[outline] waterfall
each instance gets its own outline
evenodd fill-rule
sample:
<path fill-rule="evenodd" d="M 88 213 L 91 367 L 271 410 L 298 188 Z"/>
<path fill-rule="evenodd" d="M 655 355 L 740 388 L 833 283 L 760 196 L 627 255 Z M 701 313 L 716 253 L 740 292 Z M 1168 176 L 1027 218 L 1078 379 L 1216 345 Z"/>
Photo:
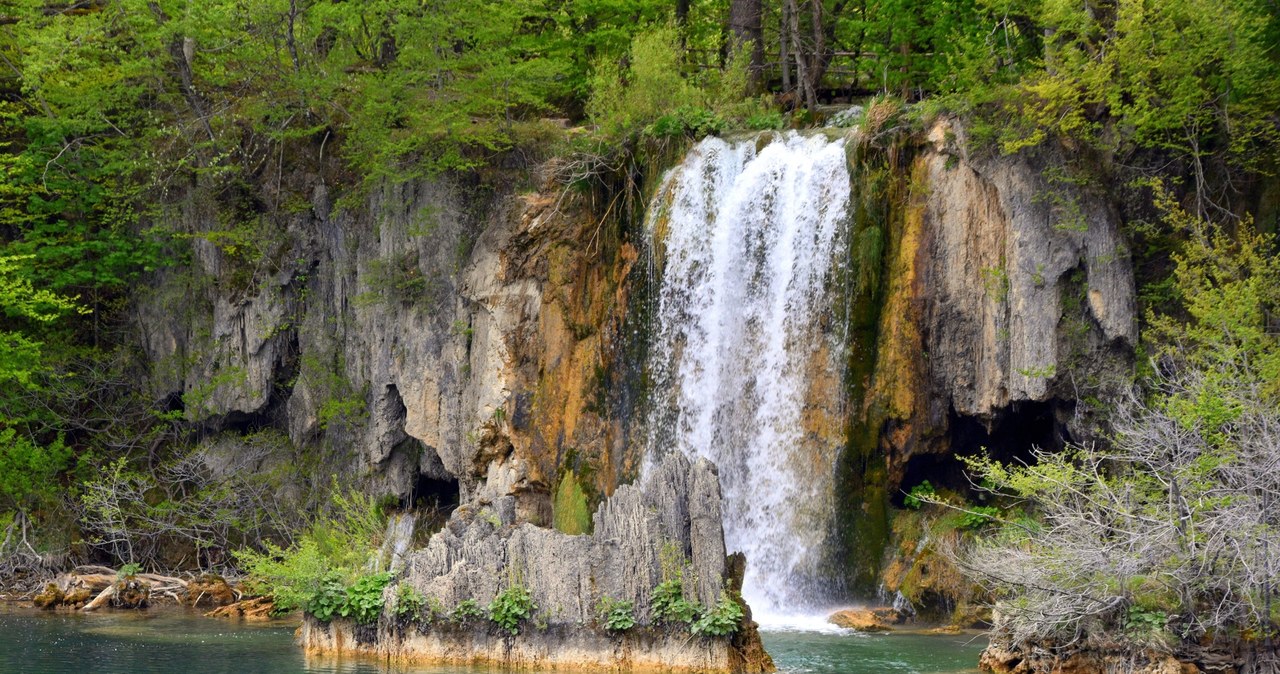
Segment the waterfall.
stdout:
<path fill-rule="evenodd" d="M 416 514 L 410 510 L 391 514 L 388 519 L 384 535 L 384 539 L 376 561 L 378 569 L 394 573 L 399 571 L 403 567 L 410 552 L 416 527 Z"/>
<path fill-rule="evenodd" d="M 732 143 L 713 137 L 700 142 L 664 179 L 646 217 L 657 289 L 654 331 L 648 367 L 652 385 L 646 449 L 650 463 L 669 450 L 704 456 L 718 464 L 725 498 L 725 531 L 728 550 L 746 552 L 748 562 L 743 594 L 763 625 L 786 623 L 790 617 L 816 611 L 830 600 L 832 569 L 822 567 L 834 511 L 834 465 L 840 443 L 814 438 L 807 417 L 814 367 L 822 368 L 840 382 L 841 330 L 830 328 L 832 299 L 829 286 L 845 230 L 851 188 L 843 140 L 793 133 Z"/>

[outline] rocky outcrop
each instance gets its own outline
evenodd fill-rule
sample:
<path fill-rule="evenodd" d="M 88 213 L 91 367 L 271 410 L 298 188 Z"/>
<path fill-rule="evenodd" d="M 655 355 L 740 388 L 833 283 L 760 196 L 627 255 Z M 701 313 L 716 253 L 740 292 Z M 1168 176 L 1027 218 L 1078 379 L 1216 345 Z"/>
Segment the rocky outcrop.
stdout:
<path fill-rule="evenodd" d="M 862 632 L 888 632 L 894 630 L 896 625 L 903 623 L 906 619 L 900 612 L 890 607 L 879 607 L 877 608 L 863 608 L 843 609 L 835 612 L 828 617 L 828 622 L 837 626 Z"/>
<path fill-rule="evenodd" d="M 392 659 L 445 663 L 486 663 L 514 667 L 584 667 L 614 670 L 657 669 L 676 671 L 745 672 L 772 671 L 772 665 L 751 628 L 749 612 L 739 637 L 692 636 L 685 624 L 663 624 L 652 614 L 653 591 L 662 581 L 680 577 L 685 598 L 704 607 L 740 600 L 724 549 L 719 481 L 713 464 L 676 455 L 667 458 L 642 485 L 624 485 L 595 512 L 592 535 L 569 535 L 517 521 L 515 496 L 504 496 L 489 507 L 462 506 L 455 511 L 446 527 L 409 558 L 405 572 L 383 592 L 387 607 L 376 628 L 364 628 L 339 621 L 326 625 L 309 618 L 300 632 L 300 643 L 311 652 L 360 652 Z M 533 615 L 521 622 L 513 635 L 490 624 L 451 624 L 417 615 L 408 620 L 394 612 L 395 602 L 407 586 L 445 613 L 469 600 L 485 607 L 506 588 L 522 587 L 533 600 Z M 605 629 L 600 607 L 604 598 L 630 604 L 636 626 L 616 634 Z"/>
<path fill-rule="evenodd" d="M 283 493 L 329 483 L 331 473 L 360 482 L 369 492 L 412 500 L 514 513 L 514 521 L 550 526 L 560 513 L 552 494 L 564 493 L 584 528 L 590 507 L 638 473 L 640 446 L 630 425 L 640 402 L 649 315 L 640 292 L 652 272 L 606 197 L 578 193 L 517 167 L 377 186 L 359 197 L 338 194 L 316 175 L 294 175 L 290 207 L 249 218 L 196 188 L 173 211 L 191 241 L 190 268 L 163 272 L 135 300 L 136 325 L 150 362 L 152 395 L 202 429 L 209 471 L 242 474 L 311 470 L 313 475 L 287 477 Z M 823 567 L 852 569 L 851 588 L 880 589 L 892 502 L 921 479 L 962 489 L 965 481 L 953 455 L 987 447 L 998 454 L 1087 436 L 1090 404 L 1129 363 L 1135 335 L 1133 280 L 1118 217 L 1102 190 L 1069 165 L 1067 153 L 1044 148 L 1029 156 L 971 156 L 963 129 L 945 121 L 889 151 L 876 171 L 853 172 L 863 199 L 880 199 L 889 206 L 860 213 L 850 242 L 873 241 L 871 265 L 859 271 L 875 289 L 821 320 L 823 334 L 851 334 L 847 350 L 816 336 L 807 366 L 803 433 L 814 445 L 844 453 L 830 507 L 842 511 L 843 548 L 828 553 Z"/>
<path fill-rule="evenodd" d="M 1097 179 L 1049 147 L 1032 156 L 970 156 L 963 128 L 944 121 L 933 127 L 912 165 L 906 209 L 889 248 L 887 297 L 881 315 L 873 389 L 869 397 L 882 413 L 882 447 L 888 461 L 890 489 L 902 488 L 912 461 L 922 456 L 925 473 L 940 467 L 926 457 L 987 448 L 999 452 L 1038 445 L 1053 447 L 1066 437 L 1087 435 L 1084 400 L 1100 396 L 1110 382 L 1126 375 L 1137 336 L 1135 291 L 1130 256 L 1117 213 Z"/>

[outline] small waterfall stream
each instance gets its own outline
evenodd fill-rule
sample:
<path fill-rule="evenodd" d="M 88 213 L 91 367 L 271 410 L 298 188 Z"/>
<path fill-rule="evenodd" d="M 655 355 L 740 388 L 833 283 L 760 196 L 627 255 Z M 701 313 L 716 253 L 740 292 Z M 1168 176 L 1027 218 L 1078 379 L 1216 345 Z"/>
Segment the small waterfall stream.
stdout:
<path fill-rule="evenodd" d="M 403 568 L 408 555 L 411 550 L 416 527 L 416 514 L 412 511 L 404 511 L 391 514 L 388 518 L 384 538 L 377 560 L 378 569 L 394 573 Z"/>
<path fill-rule="evenodd" d="M 746 552 L 748 563 L 743 593 L 761 624 L 790 624 L 797 616 L 815 612 L 830 600 L 832 569 L 822 567 L 834 512 L 833 473 L 838 446 L 812 433 L 810 383 L 816 366 L 839 378 L 840 330 L 830 330 L 830 277 L 845 231 L 851 189 L 844 141 L 791 132 L 761 144 L 755 139 L 733 142 L 711 137 L 698 144 L 666 177 L 650 207 L 647 222 L 659 284 L 649 371 L 653 387 L 647 442 L 650 462 L 669 450 L 704 456 L 718 464 L 725 498 L 725 531 L 728 550 Z"/>

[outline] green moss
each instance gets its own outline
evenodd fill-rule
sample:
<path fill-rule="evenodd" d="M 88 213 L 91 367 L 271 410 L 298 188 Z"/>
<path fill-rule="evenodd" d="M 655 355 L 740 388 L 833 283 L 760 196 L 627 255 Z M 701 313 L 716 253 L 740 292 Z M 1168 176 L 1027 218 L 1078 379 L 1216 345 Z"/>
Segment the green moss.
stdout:
<path fill-rule="evenodd" d="M 568 534 L 574 535 L 590 533 L 592 523 L 587 494 L 579 483 L 574 470 L 568 470 L 564 474 L 556 491 L 553 503 L 553 525 L 556 530 Z"/>
<path fill-rule="evenodd" d="M 897 243 L 907 187 L 902 172 L 892 165 L 888 153 L 861 145 L 850 150 L 849 162 L 855 184 L 847 255 L 850 262 L 837 280 L 836 318 L 849 326 L 844 387 L 853 412 L 846 430 L 847 444 L 837 463 L 836 489 L 841 498 L 837 505 L 840 543 L 832 559 L 845 570 L 846 584 L 855 591 L 866 592 L 876 590 L 885 545 L 889 539 L 887 467 L 880 445 L 880 434 L 887 416 L 883 405 L 866 405 L 876 364 L 881 317 L 886 297 L 884 283 L 889 250 Z"/>

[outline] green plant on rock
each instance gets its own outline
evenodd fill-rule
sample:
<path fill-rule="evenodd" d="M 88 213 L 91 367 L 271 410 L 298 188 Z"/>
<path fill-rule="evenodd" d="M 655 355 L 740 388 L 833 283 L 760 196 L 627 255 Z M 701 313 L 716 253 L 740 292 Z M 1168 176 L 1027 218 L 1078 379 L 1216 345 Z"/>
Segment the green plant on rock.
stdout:
<path fill-rule="evenodd" d="M 740 604 L 727 593 L 722 593 L 717 605 L 705 611 L 691 624 L 691 630 L 694 635 L 719 637 L 731 635 L 739 629 L 744 616 L 744 612 Z"/>
<path fill-rule="evenodd" d="M 517 583 L 513 583 L 497 595 L 489 605 L 490 620 L 498 626 L 513 635 L 519 632 L 518 628 L 520 621 L 530 618 L 537 608 L 528 589 Z"/>
<path fill-rule="evenodd" d="M 450 613 L 449 617 L 452 622 L 456 624 L 465 624 L 477 619 L 483 618 L 484 614 L 479 605 L 474 599 L 466 599 L 459 603 Z"/>
<path fill-rule="evenodd" d="M 957 525 L 959 529 L 970 531 L 980 529 L 997 521 L 1000 512 L 998 508 L 990 506 L 973 506 L 975 507 L 965 509 L 960 518 Z"/>
<path fill-rule="evenodd" d="M 613 632 L 622 632 L 630 629 L 635 626 L 636 622 L 634 615 L 634 603 L 629 600 L 616 600 L 606 595 L 601 598 L 597 605 L 597 612 L 606 630 Z"/>
<path fill-rule="evenodd" d="M 318 587 L 306 600 L 302 607 L 305 611 L 321 622 L 330 622 L 334 615 L 340 613 L 347 600 L 346 591 L 340 576 L 335 573 L 330 573 L 320 580 Z"/>
<path fill-rule="evenodd" d="M 688 601 L 684 596 L 682 578 L 676 577 L 661 582 L 654 590 L 651 601 L 652 613 L 655 622 L 672 624 L 677 623 L 691 624 L 695 619 L 702 608 L 696 603 Z"/>
<path fill-rule="evenodd" d="M 415 304 L 429 298 L 435 282 L 421 272 L 417 250 L 410 250 L 398 255 L 375 259 L 369 262 L 365 277 L 369 290 L 355 297 L 357 304 L 363 306 L 372 306 L 380 303 L 388 305 L 402 304 L 408 306 Z"/>
<path fill-rule="evenodd" d="M 910 489 L 904 498 L 903 503 L 905 507 L 918 510 L 923 504 L 937 498 L 937 494 L 933 486 L 928 480 L 925 480 Z"/>
<path fill-rule="evenodd" d="M 431 616 L 424 616 L 423 609 L 427 607 L 427 598 L 413 586 L 407 583 L 401 583 L 396 589 L 394 614 L 398 620 L 409 621 L 425 618 L 429 621 Z"/>
<path fill-rule="evenodd" d="M 389 573 L 383 572 L 363 576 L 345 590 L 345 601 L 339 612 L 344 617 L 350 617 L 360 624 L 371 624 L 376 622 L 382 611 L 384 604 L 382 596 L 383 590 L 390 581 L 391 577 Z"/>
<path fill-rule="evenodd" d="M 1127 608 L 1125 624 L 1125 629 L 1129 632 L 1136 635 L 1147 634 L 1158 634 L 1164 631 L 1170 617 L 1163 611 L 1151 610 L 1135 605 Z"/>
<path fill-rule="evenodd" d="M 120 581 L 130 577 L 135 576 L 142 571 L 141 565 L 133 562 L 122 565 L 117 572 L 117 577 Z"/>
<path fill-rule="evenodd" d="M 672 541 L 666 541 L 660 552 L 660 560 L 662 580 L 654 589 L 651 599 L 651 610 L 654 622 L 672 624 L 678 623 L 691 624 L 703 608 L 696 603 L 685 599 L 683 583 L 686 568 L 689 563 L 679 545 Z"/>

